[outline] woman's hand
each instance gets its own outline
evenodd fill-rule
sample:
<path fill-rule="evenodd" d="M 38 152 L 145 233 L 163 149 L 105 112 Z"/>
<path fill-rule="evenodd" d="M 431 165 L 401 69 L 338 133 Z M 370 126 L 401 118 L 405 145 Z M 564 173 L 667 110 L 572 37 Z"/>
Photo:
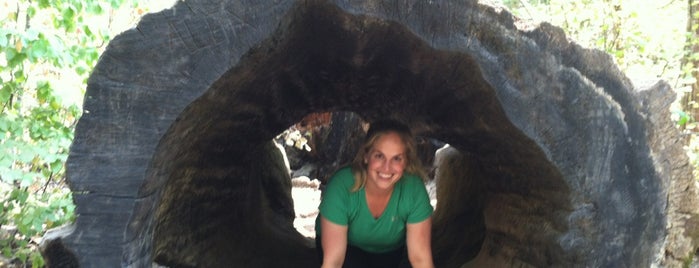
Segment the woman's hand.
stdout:
<path fill-rule="evenodd" d="M 347 237 L 348 227 L 346 226 L 336 224 L 328 220 L 321 215 L 321 241 L 323 252 L 323 259 L 322 268 L 341 268 L 344 261 L 347 246 Z"/>
<path fill-rule="evenodd" d="M 428 217 L 427 219 L 421 222 L 412 224 L 407 224 L 407 229 L 406 240 L 408 252 L 408 257 L 413 268 L 433 268 L 434 266 L 431 247 L 431 217 Z"/>

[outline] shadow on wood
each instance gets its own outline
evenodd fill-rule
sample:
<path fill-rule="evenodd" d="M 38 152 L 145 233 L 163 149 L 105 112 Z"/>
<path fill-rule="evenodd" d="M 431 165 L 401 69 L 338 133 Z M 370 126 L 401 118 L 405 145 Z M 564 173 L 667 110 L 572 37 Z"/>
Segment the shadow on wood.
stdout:
<path fill-rule="evenodd" d="M 678 148 L 669 121 L 656 116 L 669 106 L 663 101 L 674 97 L 665 83 L 659 83 L 649 90 L 656 98 L 635 95 L 632 85 L 603 52 L 583 49 L 567 41 L 561 30 L 546 24 L 529 31 L 517 30 L 509 13 L 467 1 L 308 1 L 194 1 L 179 2 L 174 8 L 144 17 L 137 28 L 118 36 L 110 44 L 90 78 L 85 104 L 68 163 L 68 174 L 78 213 L 75 231 L 63 238 L 84 267 L 150 267 L 153 261 L 173 267 L 312 267 L 318 265 L 312 241 L 294 231 L 290 180 L 282 156 L 270 140 L 309 114 L 324 112 L 352 112 L 367 121 L 390 116 L 411 122 L 411 128 L 420 136 L 448 143 L 453 147 L 437 167 L 439 199 L 435 216 L 433 248 L 437 267 L 574 267 L 646 267 L 652 264 L 672 265 L 682 261 L 675 256 L 694 253 L 692 239 L 669 235 L 685 229 L 667 226 L 666 218 L 685 222 L 672 211 L 682 210 L 693 219 L 698 211 L 692 204 L 667 202 L 667 194 L 686 199 L 697 190 L 676 191 L 692 180 L 685 159 L 667 148 Z M 664 140 L 653 129 L 662 129 Z"/>

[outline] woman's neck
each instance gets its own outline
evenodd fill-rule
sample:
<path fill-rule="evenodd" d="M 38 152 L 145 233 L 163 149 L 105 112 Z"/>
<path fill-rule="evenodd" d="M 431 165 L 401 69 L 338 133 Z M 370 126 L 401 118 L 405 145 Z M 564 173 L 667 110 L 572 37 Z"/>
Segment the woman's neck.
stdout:
<path fill-rule="evenodd" d="M 365 187 L 365 191 L 366 195 L 370 195 L 370 196 L 378 198 L 385 197 L 390 197 L 393 191 L 394 187 L 395 186 L 393 186 L 388 189 L 381 189 L 370 184 L 366 184 Z"/>
<path fill-rule="evenodd" d="M 370 212 L 374 219 L 378 219 L 382 215 L 388 204 L 392 194 L 394 187 L 392 187 L 389 189 L 381 189 L 376 187 L 372 187 L 366 184 L 365 189 L 365 194 L 366 202 Z"/>

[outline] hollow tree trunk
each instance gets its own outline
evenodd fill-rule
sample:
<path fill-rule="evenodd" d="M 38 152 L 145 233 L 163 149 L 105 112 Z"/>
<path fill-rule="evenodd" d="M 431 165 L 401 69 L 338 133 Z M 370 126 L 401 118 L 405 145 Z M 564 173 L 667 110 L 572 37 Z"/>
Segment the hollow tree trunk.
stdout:
<path fill-rule="evenodd" d="M 666 111 L 673 94 L 663 81 L 644 91 L 638 91 L 603 52 L 581 48 L 567 40 L 562 30 L 546 23 L 535 29 L 518 30 L 511 14 L 468 1 L 378 0 L 221 1 L 187 0 L 159 13 L 145 16 L 136 28 L 117 36 L 105 51 L 89 80 L 85 103 L 68 162 L 68 178 L 77 206 L 77 221 L 63 238 L 66 249 L 74 253 L 83 267 L 151 267 L 153 262 L 174 267 L 312 267 L 318 264 L 312 242 L 293 230 L 289 177 L 280 154 L 270 141 L 279 133 L 312 112 L 352 111 L 367 121 L 390 116 L 407 122 L 421 136 L 450 144 L 456 151 L 453 165 L 438 166 L 436 174 L 453 174 L 439 178 L 433 249 L 437 267 L 647 267 L 653 265 L 675 267 L 692 254 L 696 237 L 688 236 L 697 216 L 696 190 L 688 163 Z"/>

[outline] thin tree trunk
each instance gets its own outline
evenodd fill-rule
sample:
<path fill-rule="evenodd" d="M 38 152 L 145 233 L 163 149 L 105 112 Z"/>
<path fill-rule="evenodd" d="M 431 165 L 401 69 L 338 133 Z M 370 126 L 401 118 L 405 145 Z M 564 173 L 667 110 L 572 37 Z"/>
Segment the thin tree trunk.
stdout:
<path fill-rule="evenodd" d="M 699 120 L 699 71 L 697 71 L 697 67 L 699 67 L 699 59 L 692 56 L 699 54 L 699 43 L 695 40 L 699 40 L 699 19 L 695 15 L 699 9 L 699 2 L 692 0 L 688 0 L 688 9 L 687 32 L 692 34 L 687 37 L 686 44 L 686 53 L 682 61 L 683 67 L 693 66 L 693 70 L 691 71 L 691 75 L 694 80 L 691 86 L 691 91 L 684 95 L 681 100 L 683 109 L 690 115 L 693 120 Z"/>

